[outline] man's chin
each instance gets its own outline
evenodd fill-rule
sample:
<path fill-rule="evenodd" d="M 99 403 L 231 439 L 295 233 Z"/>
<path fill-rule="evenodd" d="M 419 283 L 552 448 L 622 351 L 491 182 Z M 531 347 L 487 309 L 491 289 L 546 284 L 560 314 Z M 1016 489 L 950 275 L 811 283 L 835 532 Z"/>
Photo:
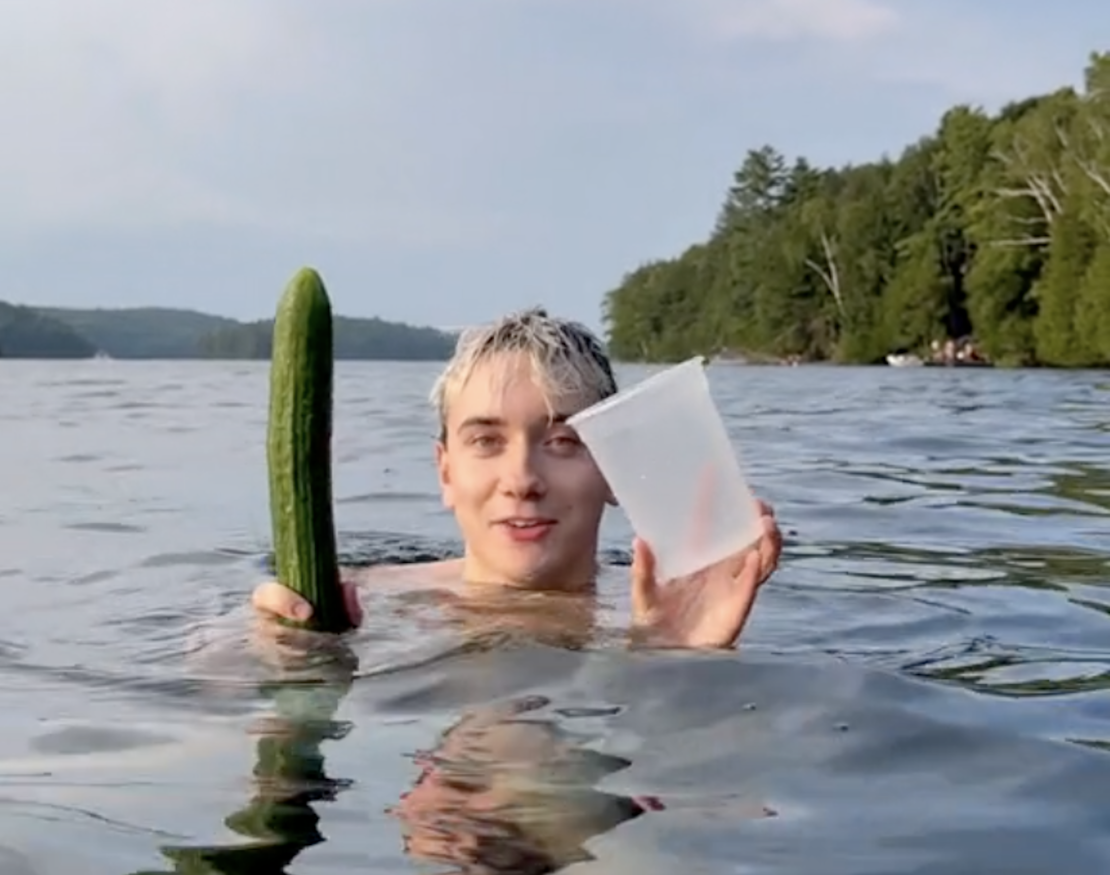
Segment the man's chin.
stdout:
<path fill-rule="evenodd" d="M 531 589 L 542 589 L 551 588 L 555 579 L 559 577 L 559 562 L 541 545 L 532 545 L 515 545 L 513 549 L 502 555 L 499 567 L 502 576 L 508 584 Z"/>
<path fill-rule="evenodd" d="M 512 545 L 508 546 L 500 545 L 499 549 L 490 552 L 483 558 L 474 563 L 465 576 L 473 582 L 482 582 L 495 585 L 528 588 L 542 588 L 545 582 L 552 577 L 552 561 L 546 550 L 535 545 Z"/>

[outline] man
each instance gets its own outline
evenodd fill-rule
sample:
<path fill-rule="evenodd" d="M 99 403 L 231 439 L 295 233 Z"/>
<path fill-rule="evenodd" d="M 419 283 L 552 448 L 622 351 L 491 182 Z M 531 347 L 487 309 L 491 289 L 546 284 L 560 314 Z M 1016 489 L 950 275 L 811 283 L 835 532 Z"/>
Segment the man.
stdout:
<path fill-rule="evenodd" d="M 441 427 L 434 453 L 443 502 L 454 514 L 466 546 L 462 558 L 425 564 L 370 568 L 344 581 L 348 607 L 357 625 L 362 616 L 357 593 L 360 584 L 383 589 L 392 585 L 428 587 L 468 596 L 524 590 L 590 596 L 596 583 L 599 530 L 605 506 L 617 504 L 594 460 L 565 419 L 618 391 L 611 365 L 597 338 L 580 324 L 552 317 L 539 308 L 509 315 L 489 325 L 463 332 L 454 356 L 431 391 Z M 782 539 L 771 509 L 760 501 L 763 535 L 756 545 L 704 571 L 675 581 L 657 581 L 650 546 L 635 539 L 631 571 L 632 631 L 638 640 L 656 647 L 727 648 L 737 642 L 760 587 L 778 565 Z M 279 582 L 265 582 L 255 590 L 252 601 L 260 616 L 274 615 L 304 620 L 311 607 Z"/>

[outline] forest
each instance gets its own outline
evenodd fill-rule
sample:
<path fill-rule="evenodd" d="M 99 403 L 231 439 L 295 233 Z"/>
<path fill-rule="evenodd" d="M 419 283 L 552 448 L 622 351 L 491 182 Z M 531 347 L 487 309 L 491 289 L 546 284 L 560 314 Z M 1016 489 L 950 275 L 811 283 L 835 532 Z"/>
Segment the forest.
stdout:
<path fill-rule="evenodd" d="M 272 328 L 272 320 L 246 322 L 186 309 L 161 307 L 95 308 L 34 307 L 0 302 L 0 358 L 89 358 L 97 356 L 118 359 L 269 359 Z M 373 318 L 334 317 L 335 358 L 339 359 L 396 360 L 447 360 L 453 351 L 456 335 L 436 329 Z"/>
<path fill-rule="evenodd" d="M 676 258 L 651 260 L 628 273 L 604 298 L 603 313 L 611 354 L 623 361 L 672 361 L 694 354 L 755 360 L 878 363 L 894 352 L 912 353 L 928 362 L 949 341 L 973 348 L 981 361 L 1001 366 L 1104 367 L 1110 364 L 1110 53 L 1094 53 L 1084 70 L 1083 85 L 1010 103 L 993 114 L 971 104 L 952 107 L 940 118 L 936 131 L 907 146 L 900 156 L 836 168 L 815 167 L 803 157 L 788 158 L 769 145 L 749 150 L 732 179 L 708 239 L 692 244 Z"/>
<path fill-rule="evenodd" d="M 33 308 L 14 305 L 0 300 L 0 357 L 9 358 L 39 357 L 61 359 L 92 357 L 97 352 L 96 347 L 72 327 Z"/>
<path fill-rule="evenodd" d="M 352 318 L 337 315 L 333 317 L 334 355 L 337 360 L 447 361 L 454 350 L 456 336 L 437 329 L 390 322 L 376 318 Z M 269 359 L 272 353 L 273 320 L 260 321 L 218 328 L 200 339 L 198 345 L 200 356 L 208 358 L 237 359 Z"/>

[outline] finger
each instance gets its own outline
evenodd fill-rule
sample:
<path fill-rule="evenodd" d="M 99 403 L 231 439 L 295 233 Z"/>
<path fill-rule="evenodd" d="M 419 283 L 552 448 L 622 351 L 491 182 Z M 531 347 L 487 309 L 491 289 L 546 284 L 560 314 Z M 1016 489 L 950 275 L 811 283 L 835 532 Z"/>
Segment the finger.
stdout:
<path fill-rule="evenodd" d="M 738 621 L 737 636 L 742 631 L 755 601 L 761 582 L 762 569 L 759 555 L 752 550 L 747 556 L 739 574 L 733 579 L 735 588 L 735 596 L 738 600 L 736 613 Z"/>
<path fill-rule="evenodd" d="M 352 624 L 356 627 L 360 626 L 363 620 L 363 613 L 358 594 L 358 589 L 355 581 L 342 581 L 341 584 L 344 600 L 346 610 Z"/>
<path fill-rule="evenodd" d="M 252 604 L 256 611 L 275 615 L 288 620 L 299 621 L 307 620 L 312 615 L 312 608 L 309 603 L 291 590 L 276 581 L 267 581 L 256 587 L 252 594 Z"/>
<path fill-rule="evenodd" d="M 734 578 L 740 576 L 751 554 L 756 551 L 757 547 L 753 545 L 745 548 L 727 557 L 723 562 L 723 567 L 729 578 Z"/>
<path fill-rule="evenodd" d="M 743 555 L 736 575 L 722 580 L 727 582 L 717 598 L 719 602 L 713 607 L 717 620 L 714 631 L 709 638 L 712 647 L 732 646 L 744 630 L 755 602 L 759 587 L 760 562 L 756 551 L 747 551 Z"/>
<path fill-rule="evenodd" d="M 253 652 L 266 663 L 274 667 L 284 669 L 302 659 L 310 650 L 311 640 L 303 630 L 286 627 L 272 620 L 273 613 L 260 608 L 250 628 L 249 640 Z"/>
<path fill-rule="evenodd" d="M 770 513 L 770 507 L 764 502 L 753 497 L 753 502 L 757 512 L 756 521 L 758 532 L 746 546 L 725 559 L 724 567 L 730 577 L 734 578 L 740 575 L 752 555 L 760 555 L 763 550 L 769 527 L 774 525 L 774 520 Z"/>
<path fill-rule="evenodd" d="M 783 543 L 783 535 L 781 529 L 774 518 L 766 518 L 766 536 L 772 545 L 776 559 L 781 551 Z"/>
<path fill-rule="evenodd" d="M 756 498 L 755 502 L 758 508 L 760 516 L 768 516 L 774 519 L 775 515 L 775 512 L 772 506 L 764 500 Z"/>
<path fill-rule="evenodd" d="M 758 551 L 749 551 L 745 556 L 739 572 L 734 579 L 742 592 L 752 595 L 759 586 L 763 565 L 762 558 Z"/>
<path fill-rule="evenodd" d="M 649 546 L 643 539 L 636 537 L 633 542 L 633 558 L 631 570 L 632 596 L 633 613 L 635 617 L 642 618 L 651 613 L 656 603 L 657 585 L 655 578 L 655 560 Z"/>
<path fill-rule="evenodd" d="M 762 521 L 764 530 L 759 545 L 761 582 L 766 580 L 777 569 L 782 549 L 782 533 L 774 519 L 770 517 L 764 517 Z"/>

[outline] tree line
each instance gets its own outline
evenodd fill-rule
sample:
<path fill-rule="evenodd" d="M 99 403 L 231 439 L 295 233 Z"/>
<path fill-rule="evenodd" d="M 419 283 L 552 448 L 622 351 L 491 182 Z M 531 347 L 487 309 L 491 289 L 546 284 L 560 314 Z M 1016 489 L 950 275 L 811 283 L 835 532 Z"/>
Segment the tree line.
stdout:
<path fill-rule="evenodd" d="M 390 322 L 375 317 L 363 318 L 335 316 L 333 320 L 333 345 L 335 359 L 412 361 L 447 360 L 454 351 L 456 336 L 437 329 Z M 198 348 L 200 355 L 209 358 L 238 359 L 267 359 L 271 357 L 273 320 L 260 321 L 218 328 L 200 338 Z"/>
<path fill-rule="evenodd" d="M 873 363 L 895 350 L 926 354 L 944 340 L 970 337 L 986 359 L 1003 366 L 1105 367 L 1110 364 L 1110 53 L 1091 54 L 1080 90 L 1068 87 L 1005 105 L 995 115 L 970 105 L 955 106 L 943 115 L 935 132 L 910 145 L 896 158 L 836 168 L 817 168 L 801 156 L 790 161 L 770 145 L 750 150 L 734 175 L 711 234 L 675 258 L 651 261 L 628 273 L 603 301 L 610 352 L 625 361 L 668 361 L 696 354 Z"/>
<path fill-rule="evenodd" d="M 0 358 L 90 358 L 100 354 L 116 359 L 266 359 L 270 357 L 272 320 L 245 322 L 185 309 L 154 307 L 112 309 L 90 308 L 33 307 L 0 301 Z M 334 317 L 334 342 L 336 358 L 378 360 L 446 360 L 453 352 L 457 335 L 432 328 L 372 318 Z"/>
<path fill-rule="evenodd" d="M 96 347 L 71 327 L 39 312 L 33 308 L 13 305 L 0 301 L 0 357 L 11 358 L 38 357 L 62 359 L 91 357 L 97 353 Z"/>

